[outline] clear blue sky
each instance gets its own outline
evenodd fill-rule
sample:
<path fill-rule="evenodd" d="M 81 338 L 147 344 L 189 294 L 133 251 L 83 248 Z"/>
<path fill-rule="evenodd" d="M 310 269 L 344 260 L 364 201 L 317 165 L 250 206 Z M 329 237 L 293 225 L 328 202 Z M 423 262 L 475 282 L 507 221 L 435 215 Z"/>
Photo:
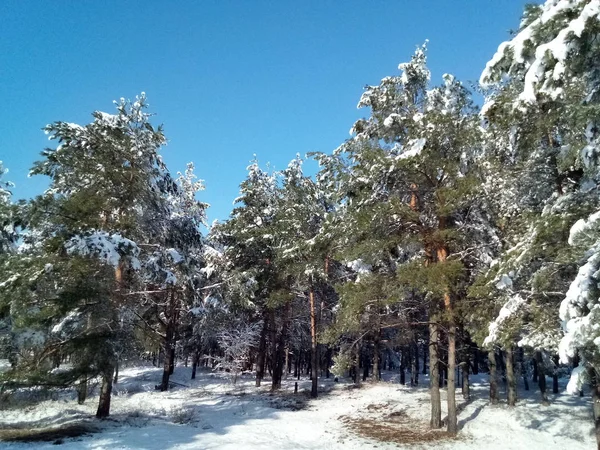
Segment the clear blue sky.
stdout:
<path fill-rule="evenodd" d="M 40 129 L 49 122 L 61 120 L 86 124 L 93 110 L 113 111 L 112 100 L 122 97 L 133 98 L 138 92 L 146 91 L 156 123 L 163 123 L 170 142 L 163 152 L 171 171 L 184 170 L 186 161 L 195 161 L 198 175 L 207 182 L 201 199 L 212 204 L 209 219 L 226 219 L 249 161 L 256 153 L 262 164 L 268 161 L 276 168 L 284 168 L 296 153 L 315 151 L 330 152 L 346 139 L 353 121 L 368 112 L 355 109 L 364 84 L 377 84 L 382 77 L 397 74 L 397 64 L 409 58 L 418 44 L 429 38 L 429 62 L 436 84 L 444 72 L 451 72 L 464 81 L 477 80 L 485 63 L 518 24 L 525 0 L 336 1 L 332 0 L 142 1 L 1 0 L 0 11 L 0 159 L 10 171 L 8 178 L 16 183 L 15 198 L 25 198 L 41 193 L 48 183 L 42 177 L 26 178 L 28 170 L 48 141 Z"/>

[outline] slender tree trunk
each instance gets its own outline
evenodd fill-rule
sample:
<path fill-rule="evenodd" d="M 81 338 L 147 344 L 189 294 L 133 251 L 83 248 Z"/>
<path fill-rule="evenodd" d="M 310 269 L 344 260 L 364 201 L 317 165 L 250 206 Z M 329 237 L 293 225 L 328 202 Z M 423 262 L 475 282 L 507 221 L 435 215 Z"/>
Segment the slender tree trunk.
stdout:
<path fill-rule="evenodd" d="M 109 416 L 110 410 L 111 396 L 113 384 L 114 368 L 113 364 L 107 364 L 102 373 L 102 383 L 100 395 L 98 408 L 96 414 L 96 418 L 105 418 Z"/>
<path fill-rule="evenodd" d="M 546 405 L 549 404 L 547 394 L 546 377 L 544 367 L 543 359 L 541 351 L 535 351 L 535 358 L 538 371 L 538 384 L 540 391 L 542 400 L 542 404 Z"/>
<path fill-rule="evenodd" d="M 524 384 L 524 389 L 529 392 L 529 385 L 526 368 L 524 351 L 522 347 L 521 347 L 519 352 L 520 356 L 520 369 Z"/>
<path fill-rule="evenodd" d="M 415 369 L 414 372 L 414 376 L 412 380 L 413 384 L 416 386 L 418 385 L 419 373 L 419 354 L 418 343 L 416 339 L 417 338 L 415 338 L 413 346 L 414 350 L 414 365 Z"/>
<path fill-rule="evenodd" d="M 172 373 L 174 368 L 175 342 L 175 330 L 177 325 L 176 308 L 176 294 L 174 290 L 169 290 L 167 293 L 167 298 L 169 302 L 169 309 L 167 313 L 167 319 L 164 343 L 164 357 L 163 374 L 160 389 L 162 391 L 168 390 L 169 384 L 169 378 Z"/>
<path fill-rule="evenodd" d="M 588 370 L 590 381 L 590 385 L 592 393 L 592 402 L 594 425 L 597 444 L 597 449 L 600 450 L 600 384 L 598 380 L 598 375 L 596 371 L 592 366 Z"/>
<path fill-rule="evenodd" d="M 406 383 L 406 366 L 405 368 L 406 362 L 406 350 L 402 349 L 400 357 L 400 383 L 403 385 L 407 384 Z"/>
<path fill-rule="evenodd" d="M 314 291 L 312 287 L 309 293 L 310 309 L 311 338 L 311 360 L 312 374 L 311 397 L 315 399 L 318 395 L 318 365 L 317 342 L 316 317 L 315 300 L 315 296 Z"/>
<path fill-rule="evenodd" d="M 432 320 L 429 326 L 430 338 L 429 344 L 430 366 L 430 390 L 431 414 L 430 425 L 432 429 L 438 429 L 442 427 L 441 414 L 441 402 L 439 380 L 438 344 L 439 334 L 439 325 Z"/>
<path fill-rule="evenodd" d="M 87 397 L 88 386 L 87 381 L 87 375 L 83 375 L 80 379 L 78 386 L 77 392 L 78 394 L 78 404 L 83 405 Z"/>
<path fill-rule="evenodd" d="M 274 357 L 274 363 L 272 383 L 272 390 L 276 390 L 281 388 L 281 382 L 284 372 L 287 372 L 287 357 L 286 346 L 288 330 L 290 305 L 289 301 L 284 308 L 282 328 L 278 341 Z"/>
<path fill-rule="evenodd" d="M 410 382 L 411 386 L 415 386 L 416 384 L 416 380 L 415 375 L 418 370 L 416 362 L 417 361 L 417 357 L 415 354 L 415 349 L 413 345 L 411 345 L 408 352 L 410 364 Z"/>
<path fill-rule="evenodd" d="M 453 316 L 452 318 L 451 316 L 448 331 L 448 355 L 447 372 L 448 376 L 447 393 L 447 400 L 448 416 L 447 431 L 450 435 L 454 435 L 458 432 L 457 418 L 456 399 L 455 395 L 456 387 L 456 327 Z M 449 312 L 452 312 L 451 307 Z"/>
<path fill-rule="evenodd" d="M 115 373 L 114 377 L 113 384 L 117 384 L 118 383 L 119 371 L 119 360 L 117 359 L 115 363 Z"/>
<path fill-rule="evenodd" d="M 355 348 L 354 369 L 354 381 L 355 385 L 360 386 L 361 381 L 360 380 L 360 364 L 361 348 L 362 344 L 360 340 L 356 343 Z"/>
<path fill-rule="evenodd" d="M 558 355 L 554 355 L 553 360 L 554 364 L 553 375 L 553 392 L 554 394 L 558 394 L 559 392 L 558 373 L 559 359 Z"/>
<path fill-rule="evenodd" d="M 507 393 L 508 406 L 515 406 L 517 399 L 517 392 L 515 372 L 514 368 L 513 353 L 512 345 L 508 345 L 505 350 L 506 364 L 506 368 L 507 384 L 508 388 Z"/>
<path fill-rule="evenodd" d="M 170 323 L 167 325 L 167 329 L 165 337 L 165 354 L 163 364 L 163 371 L 162 380 L 160 386 L 160 390 L 164 391 L 168 390 L 169 384 L 169 380 L 171 372 L 171 359 L 175 353 L 171 349 L 173 337 L 173 327 Z"/>
<path fill-rule="evenodd" d="M 175 362 L 176 356 L 176 352 L 174 346 L 175 346 L 175 342 L 172 343 L 171 355 L 169 359 L 169 375 L 172 375 L 174 372 Z"/>
<path fill-rule="evenodd" d="M 192 370 L 191 379 L 195 379 L 196 378 L 196 374 L 198 363 L 199 356 L 198 352 L 196 352 L 193 354 L 192 365 Z"/>
<path fill-rule="evenodd" d="M 496 363 L 496 355 L 494 350 L 490 350 L 488 354 L 489 375 L 490 381 L 490 403 L 493 405 L 498 404 L 499 399 L 498 398 L 497 370 Z"/>
<path fill-rule="evenodd" d="M 467 401 L 470 399 L 470 379 L 469 381 L 470 366 L 468 358 L 468 353 L 466 359 L 462 366 L 462 391 L 463 399 Z"/>
<path fill-rule="evenodd" d="M 533 374 L 532 380 L 535 384 L 536 383 L 538 382 L 538 365 L 537 360 L 534 353 L 534 356 L 532 360 Z"/>
<path fill-rule="evenodd" d="M 479 348 L 475 346 L 473 350 L 474 361 L 473 364 L 473 374 L 475 375 L 479 374 L 480 357 L 480 353 Z"/>
<path fill-rule="evenodd" d="M 373 378 L 376 382 L 380 381 L 380 355 L 379 350 L 380 336 L 381 330 L 378 330 L 375 337 L 374 342 L 373 368 Z"/>
<path fill-rule="evenodd" d="M 423 366 L 422 373 L 423 375 L 427 375 L 427 363 L 428 347 L 427 343 L 424 343 L 422 349 L 423 347 Z"/>
<path fill-rule="evenodd" d="M 269 326 L 269 321 L 266 309 L 263 313 L 263 325 L 260 336 L 258 349 L 257 356 L 256 379 L 255 383 L 258 388 L 261 384 L 261 382 L 264 377 L 265 370 L 266 354 L 266 339 Z"/>

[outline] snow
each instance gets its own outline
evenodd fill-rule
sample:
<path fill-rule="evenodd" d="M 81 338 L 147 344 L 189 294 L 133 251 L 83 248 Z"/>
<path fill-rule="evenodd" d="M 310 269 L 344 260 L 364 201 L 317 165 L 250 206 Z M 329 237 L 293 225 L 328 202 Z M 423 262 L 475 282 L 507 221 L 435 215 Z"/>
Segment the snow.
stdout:
<path fill-rule="evenodd" d="M 538 93 L 543 93 L 554 99 L 563 95 L 562 80 L 570 74 L 566 73 L 567 61 L 570 56 L 578 52 L 581 44 L 579 40 L 590 21 L 600 21 L 600 0 L 547 0 L 541 7 L 541 13 L 539 17 L 523 28 L 509 41 L 500 44 L 496 53 L 486 65 L 480 79 L 480 85 L 487 87 L 502 81 L 502 77 L 511 76 L 520 71 L 524 74 L 524 84 L 518 99 L 524 104 L 535 103 Z M 548 35 L 548 42 L 538 42 L 539 37 Z"/>
<path fill-rule="evenodd" d="M 139 254 L 139 249 L 136 243 L 124 237 L 117 233 L 112 234 L 102 231 L 93 231 L 87 234 L 74 236 L 65 245 L 66 249 L 69 254 L 78 254 L 84 256 L 95 256 L 106 263 L 115 267 L 119 264 L 121 257 L 125 254 L 130 256 L 132 268 L 139 269 L 139 262 L 137 258 Z"/>
<path fill-rule="evenodd" d="M 112 421 L 96 421 L 90 417 L 95 411 L 97 396 L 91 398 L 83 405 L 77 405 L 75 392 L 63 392 L 54 400 L 46 400 L 35 406 L 4 410 L 0 422 L 1 428 L 88 423 L 99 428 L 99 433 L 63 441 L 60 448 L 64 450 L 107 449 L 185 450 L 200 449 L 295 449 L 362 450 L 376 447 L 383 450 L 398 449 L 398 444 L 381 442 L 358 436 L 342 419 L 347 418 L 384 421 L 391 414 L 405 414 L 417 424 L 427 423 L 429 415 L 427 378 L 417 387 L 399 385 L 397 373 L 384 372 L 385 381 L 377 384 L 365 383 L 361 389 L 353 389 L 347 380 L 320 379 L 321 397 L 311 401 L 306 395 L 311 381 L 305 378 L 298 381 L 300 394 L 293 395 L 295 379 L 284 380 L 281 394 L 270 395 L 268 380 L 261 388 L 255 388 L 253 374 L 244 374 L 234 387 L 223 374 L 200 371 L 196 380 L 190 380 L 190 368 L 177 367 L 173 376 L 174 381 L 183 385 L 166 392 L 155 391 L 154 386 L 160 380 L 161 370 L 153 367 L 123 368 L 112 399 Z M 594 447 L 593 423 L 590 417 L 590 399 L 567 395 L 563 388 L 560 394 L 550 396 L 550 406 L 541 405 L 535 391 L 526 392 L 520 387 L 520 401 L 516 407 L 492 406 L 488 403 L 486 375 L 472 377 L 473 400 L 464 406 L 458 417 L 460 432 L 457 440 L 419 444 L 416 449 L 511 450 L 531 448 L 580 450 Z M 9 450 L 49 450 L 57 448 L 52 442 L 21 443 L 4 442 L 2 448 Z M 442 390 L 442 416 L 445 416 L 445 390 Z"/>
<path fill-rule="evenodd" d="M 600 336 L 600 330 L 597 325 L 600 321 L 600 304 L 594 303 L 590 297 L 590 290 L 597 285 L 597 273 L 600 262 L 600 253 L 593 253 L 588 259 L 586 263 L 580 267 L 577 275 L 571 284 L 564 299 L 560 304 L 559 315 L 563 323 L 565 334 L 559 345 L 559 355 L 562 362 L 567 362 L 576 355 L 578 348 L 583 348 Z"/>
<path fill-rule="evenodd" d="M 581 234 L 586 234 L 600 219 L 600 210 L 595 213 L 590 215 L 588 219 L 580 219 L 571 227 L 568 242 L 569 245 L 575 245 L 576 240 L 580 237 Z"/>
<path fill-rule="evenodd" d="M 53 333 L 61 333 L 64 328 L 77 321 L 77 320 L 80 316 L 80 312 L 76 310 L 69 312 L 67 316 L 66 316 L 57 324 L 53 327 L 52 332 Z"/>
<path fill-rule="evenodd" d="M 425 146 L 427 141 L 425 138 L 416 139 L 410 140 L 404 148 L 402 152 L 395 159 L 403 159 L 417 156 L 421 153 Z"/>
<path fill-rule="evenodd" d="M 484 346 L 488 346 L 494 343 L 498 339 L 501 328 L 505 321 L 515 314 L 525 303 L 525 300 L 518 294 L 511 297 L 503 306 L 500 310 L 496 319 L 489 324 L 489 331 L 487 336 L 484 341 Z"/>
<path fill-rule="evenodd" d="M 184 259 L 182 255 L 176 250 L 174 248 L 170 248 L 166 250 L 166 251 L 175 264 L 177 264 L 183 261 Z"/>

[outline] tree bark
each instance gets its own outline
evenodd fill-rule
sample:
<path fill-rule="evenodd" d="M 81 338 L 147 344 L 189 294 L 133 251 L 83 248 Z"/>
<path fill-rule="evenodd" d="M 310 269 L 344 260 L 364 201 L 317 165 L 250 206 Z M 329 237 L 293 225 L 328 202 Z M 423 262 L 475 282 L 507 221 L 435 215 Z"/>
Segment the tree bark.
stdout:
<path fill-rule="evenodd" d="M 281 388 L 281 382 L 284 372 L 287 372 L 287 361 L 286 344 L 287 340 L 290 305 L 289 301 L 284 308 L 282 328 L 279 337 L 274 357 L 273 367 L 272 390 L 277 390 Z M 274 341 L 273 345 L 275 345 Z"/>
<path fill-rule="evenodd" d="M 520 353 L 520 369 L 524 384 L 524 389 L 529 392 L 529 384 L 527 374 L 524 352 L 523 348 L 520 348 L 519 355 Z"/>
<path fill-rule="evenodd" d="M 111 395 L 113 386 L 114 366 L 111 364 L 107 364 L 102 373 L 102 385 L 99 399 L 99 403 L 96 415 L 97 418 L 105 418 L 109 416 L 110 412 Z"/>
<path fill-rule="evenodd" d="M 316 319 L 315 298 L 314 290 L 311 288 L 309 292 L 310 312 L 311 336 L 311 364 L 312 370 L 311 397 L 315 399 L 318 395 L 318 364 L 316 324 Z"/>
<path fill-rule="evenodd" d="M 496 363 L 496 355 L 494 350 L 490 350 L 488 354 L 489 375 L 490 379 L 490 403 L 493 405 L 498 404 L 499 399 L 498 398 L 497 372 Z"/>
<path fill-rule="evenodd" d="M 193 356 L 192 363 L 192 370 L 191 379 L 195 379 L 196 378 L 196 374 L 198 363 L 198 361 L 199 357 L 198 352 L 195 352 Z"/>
<path fill-rule="evenodd" d="M 470 399 L 470 379 L 469 381 L 470 365 L 468 359 L 468 353 L 466 359 L 463 363 L 462 368 L 462 391 L 463 399 L 467 401 Z"/>
<path fill-rule="evenodd" d="M 402 349 L 400 357 L 400 383 L 403 385 L 407 384 L 406 383 L 406 367 L 405 369 L 406 362 L 405 364 L 406 358 L 406 350 Z"/>
<path fill-rule="evenodd" d="M 430 427 L 433 429 L 438 429 L 442 427 L 441 414 L 441 402 L 439 380 L 438 344 L 439 334 L 439 325 L 432 321 L 429 326 L 430 338 L 429 346 L 430 364 L 430 390 L 431 412 Z"/>
<path fill-rule="evenodd" d="M 381 376 L 380 367 L 380 361 L 379 346 L 380 336 L 381 330 L 378 330 L 375 337 L 374 342 L 373 368 L 373 378 L 376 382 L 380 381 L 380 374 Z"/>
<path fill-rule="evenodd" d="M 514 368 L 513 353 L 512 345 L 508 345 L 505 350 L 506 364 L 507 388 L 508 386 L 507 394 L 508 406 L 516 406 L 517 396 L 516 380 Z"/>
<path fill-rule="evenodd" d="M 536 351 L 535 356 L 536 364 L 538 372 L 538 384 L 542 400 L 542 404 L 546 405 L 549 404 L 548 398 L 547 396 L 546 375 L 545 373 L 543 359 L 541 351 Z"/>
<path fill-rule="evenodd" d="M 257 354 L 256 381 L 255 383 L 258 388 L 261 384 L 261 382 L 264 377 L 266 357 L 266 340 L 269 324 L 267 311 L 265 310 L 263 313 L 263 326 L 261 332 L 259 341 L 259 345 Z"/>
<path fill-rule="evenodd" d="M 553 375 L 553 392 L 554 394 L 558 394 L 559 392 L 558 373 L 559 359 L 558 355 L 554 355 L 553 360 L 554 364 Z"/>
<path fill-rule="evenodd" d="M 119 371 L 119 360 L 117 359 L 115 363 L 115 373 L 114 377 L 113 384 L 117 384 L 118 383 Z"/>
<path fill-rule="evenodd" d="M 593 416 L 595 432 L 597 444 L 597 449 L 600 450 L 600 385 L 598 381 L 598 375 L 596 371 L 592 366 L 588 370 L 590 381 L 590 385 L 592 392 L 592 400 Z"/>
<path fill-rule="evenodd" d="M 418 342 L 415 337 L 414 344 L 414 363 L 415 367 L 414 376 L 412 380 L 413 384 L 416 386 L 418 385 L 419 373 L 419 355 Z"/>
<path fill-rule="evenodd" d="M 82 405 L 84 403 L 87 398 L 88 385 L 87 384 L 87 375 L 83 375 L 80 379 L 78 386 L 77 392 L 78 394 L 78 404 Z"/>
<path fill-rule="evenodd" d="M 458 430 L 457 419 L 456 399 L 455 395 L 456 387 L 456 326 L 454 322 L 454 318 L 450 316 L 450 322 L 448 330 L 448 353 L 447 372 L 448 376 L 447 393 L 447 401 L 448 415 L 447 432 L 451 435 L 456 435 Z M 449 309 L 452 314 L 451 306 Z"/>
<path fill-rule="evenodd" d="M 479 372 L 480 356 L 480 352 L 478 348 L 475 346 L 473 350 L 473 355 L 474 359 L 473 366 L 473 374 L 478 376 Z"/>
<path fill-rule="evenodd" d="M 361 381 L 360 380 L 360 364 L 361 346 L 362 344 L 360 340 L 356 342 L 355 347 L 354 369 L 354 381 L 355 385 L 360 386 Z"/>

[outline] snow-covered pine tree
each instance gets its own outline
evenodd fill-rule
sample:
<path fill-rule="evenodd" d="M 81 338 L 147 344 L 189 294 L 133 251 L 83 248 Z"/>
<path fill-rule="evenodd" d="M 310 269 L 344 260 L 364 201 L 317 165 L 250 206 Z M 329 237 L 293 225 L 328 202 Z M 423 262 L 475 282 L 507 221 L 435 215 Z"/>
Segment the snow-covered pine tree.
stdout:
<path fill-rule="evenodd" d="M 122 336 L 127 317 L 120 314 L 139 298 L 131 293 L 143 288 L 144 281 L 140 274 L 145 250 L 140 244 L 151 242 L 161 230 L 147 226 L 156 217 L 167 212 L 166 201 L 168 195 L 179 191 L 157 151 L 165 141 L 161 128 L 156 129 L 150 124 L 145 95 L 132 102 L 122 99 L 116 103 L 117 115 L 93 112 L 94 120 L 85 126 L 64 122 L 51 123 L 45 129 L 51 139 L 59 142 L 58 148 L 43 151 L 43 159 L 35 164 L 31 174 L 50 176 L 50 188 L 28 206 L 29 228 L 24 238 L 25 247 L 20 259 L 20 272 L 6 288 L 12 293 L 11 312 L 17 319 L 15 325 L 25 330 L 23 334 L 36 337 L 38 352 L 26 352 L 35 356 L 31 364 L 50 375 L 48 362 L 65 354 L 73 354 L 74 367 L 60 373 L 59 382 L 70 383 L 77 377 L 85 390 L 85 382 L 89 377 L 101 375 L 103 380 L 97 417 L 107 417 L 109 411 L 117 348 L 130 342 L 132 338 Z"/>
<path fill-rule="evenodd" d="M 329 254 L 329 240 L 320 232 L 328 209 L 328 202 L 318 183 L 303 173 L 303 161 L 298 155 L 282 173 L 281 199 L 275 218 L 274 235 L 276 243 L 276 265 L 280 279 L 285 281 L 280 290 L 286 295 L 282 296 L 285 319 L 281 337 L 278 344 L 277 360 L 280 367 L 277 375 L 280 386 L 286 336 L 289 325 L 289 310 L 292 298 L 298 297 L 306 303 L 310 323 L 311 351 L 312 397 L 318 397 L 318 383 L 319 361 L 317 337 L 319 325 L 320 310 L 325 303 L 327 279 L 330 261 Z"/>
<path fill-rule="evenodd" d="M 247 168 L 248 172 L 247 178 L 240 184 L 240 194 L 234 201 L 235 206 L 228 221 L 213 227 L 212 233 L 218 245 L 223 247 L 223 256 L 228 267 L 227 283 L 224 287 L 238 304 L 254 310 L 257 321 L 263 321 L 256 356 L 256 385 L 259 387 L 264 376 L 267 352 L 267 334 L 273 318 L 272 310 L 269 305 L 269 299 L 278 287 L 278 278 L 274 262 L 275 254 L 275 246 L 272 229 L 279 199 L 278 174 L 262 170 L 255 159 Z"/>
<path fill-rule="evenodd" d="M 490 89 L 482 113 L 488 122 L 488 132 L 505 145 L 487 147 L 504 169 L 499 178 L 505 189 L 498 190 L 505 226 L 506 249 L 492 271 L 490 282 L 503 291 L 504 303 L 497 318 L 490 326 L 490 340 L 502 334 L 504 328 L 515 329 L 514 322 L 520 322 L 520 344 L 539 352 L 546 350 L 555 353 L 561 337 L 557 315 L 560 303 L 567 292 L 574 293 L 568 285 L 575 276 L 574 264 L 577 260 L 568 244 L 576 240 L 577 229 L 569 240 L 569 228 L 579 220 L 585 220 L 598 209 L 598 106 L 600 79 L 596 62 L 600 54 L 597 38 L 600 30 L 600 2 L 585 0 L 549 0 L 542 4 L 527 7 L 519 28 L 512 39 L 502 44 L 483 72 L 481 82 Z M 561 345 L 563 360 L 576 356 L 577 348 L 585 339 L 572 346 L 572 336 L 580 334 L 574 324 L 587 314 L 590 305 L 572 307 L 574 296 L 567 295 L 561 306 L 561 318 L 566 326 Z M 572 287 L 582 280 L 577 276 Z M 600 424 L 597 428 L 600 443 Z"/>
<path fill-rule="evenodd" d="M 396 276 L 397 289 L 396 298 L 401 301 L 408 289 L 415 289 L 426 294 L 430 327 L 430 357 L 431 367 L 432 427 L 439 428 L 441 424 L 437 352 L 440 322 L 448 325 L 448 431 L 455 434 L 457 430 L 454 390 L 456 307 L 464 293 L 464 282 L 470 278 L 466 254 L 487 255 L 488 236 L 481 232 L 481 217 L 478 213 L 477 195 L 479 183 L 476 161 L 479 143 L 479 125 L 467 90 L 450 75 L 444 75 L 444 85 L 428 90 L 430 76 L 426 64 L 426 48 L 418 48 L 410 63 L 400 64 L 402 75 L 384 78 L 379 86 L 367 86 L 358 107 L 371 107 L 371 116 L 356 123 L 351 131 L 356 135 L 339 149 L 350 163 L 346 184 L 346 198 L 350 221 L 357 229 L 347 235 L 357 237 L 369 258 L 366 262 Z M 484 238 L 483 245 L 472 248 L 472 236 Z"/>

